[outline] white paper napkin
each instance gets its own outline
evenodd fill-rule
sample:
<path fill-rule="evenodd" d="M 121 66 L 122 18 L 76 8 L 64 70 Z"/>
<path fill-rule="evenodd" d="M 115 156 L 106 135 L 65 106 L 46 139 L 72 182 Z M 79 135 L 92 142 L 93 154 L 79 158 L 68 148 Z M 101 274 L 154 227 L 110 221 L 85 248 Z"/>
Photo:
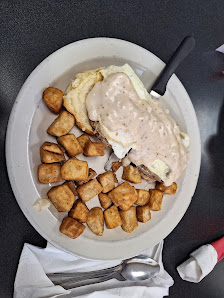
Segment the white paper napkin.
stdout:
<path fill-rule="evenodd" d="M 215 50 L 222 53 L 224 53 L 224 44 L 222 45 Z"/>
<path fill-rule="evenodd" d="M 152 279 L 140 282 L 123 282 L 115 280 L 115 279 L 101 283 L 77 288 L 70 290 L 66 290 L 60 286 L 55 286 L 46 275 L 46 273 L 67 272 L 80 272 L 97 270 L 114 266 L 120 263 L 120 260 L 114 261 L 92 261 L 79 258 L 58 249 L 48 243 L 46 248 L 44 249 L 33 246 L 29 244 L 25 244 L 20 258 L 14 286 L 14 297 L 19 298 L 54 297 L 86 297 L 90 298 L 113 297 L 138 297 L 156 298 L 168 296 L 169 292 L 169 287 L 173 285 L 173 279 L 164 269 L 162 261 L 162 256 L 163 242 L 161 242 L 152 249 L 143 252 L 158 262 L 159 262 L 161 268 L 159 274 Z"/>
<path fill-rule="evenodd" d="M 200 282 L 203 278 L 211 272 L 215 266 L 217 262 L 217 253 L 215 249 L 212 245 L 208 244 L 202 246 L 190 254 L 191 257 L 186 261 L 177 267 L 177 270 L 182 279 L 188 281 L 196 283 Z"/>

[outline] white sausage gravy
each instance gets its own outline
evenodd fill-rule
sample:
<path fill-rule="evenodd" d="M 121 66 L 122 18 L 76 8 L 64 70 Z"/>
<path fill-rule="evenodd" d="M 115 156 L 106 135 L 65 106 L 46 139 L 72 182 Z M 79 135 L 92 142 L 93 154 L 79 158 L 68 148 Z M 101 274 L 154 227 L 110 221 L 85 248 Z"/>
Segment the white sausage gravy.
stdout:
<path fill-rule="evenodd" d="M 158 101 L 151 98 L 147 100 L 140 99 L 128 76 L 124 72 L 110 74 L 102 81 L 96 83 L 86 98 L 86 106 L 88 114 L 90 120 L 95 121 L 100 121 L 108 131 L 113 132 L 118 136 L 120 135 L 124 138 L 126 143 L 129 142 L 131 149 L 127 156 L 128 160 L 136 165 L 143 165 L 152 170 L 162 166 L 165 172 L 161 177 L 166 186 L 170 185 L 179 178 L 186 167 L 189 156 L 189 147 L 183 141 L 185 134 L 180 131 L 178 126 L 174 119 L 169 115 L 169 111 L 162 109 Z M 120 158 L 125 156 L 117 156 Z"/>

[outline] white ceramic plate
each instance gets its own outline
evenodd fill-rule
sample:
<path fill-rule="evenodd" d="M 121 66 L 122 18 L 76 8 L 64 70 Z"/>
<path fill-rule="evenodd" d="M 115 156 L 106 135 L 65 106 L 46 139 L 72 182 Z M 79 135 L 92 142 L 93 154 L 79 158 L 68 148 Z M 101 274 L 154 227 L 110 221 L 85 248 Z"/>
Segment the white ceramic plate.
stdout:
<path fill-rule="evenodd" d="M 59 248 L 79 256 L 92 259 L 111 259 L 126 258 L 137 254 L 153 246 L 166 237 L 176 226 L 188 208 L 197 183 L 200 165 L 200 136 L 195 112 L 187 92 L 177 77 L 173 75 L 168 83 L 166 95 L 160 99 L 163 106 L 170 109 L 171 114 L 176 120 L 182 130 L 187 131 L 191 139 L 189 164 L 184 174 L 178 182 L 178 190 L 175 196 L 164 195 L 162 210 L 158 212 L 152 212 L 152 218 L 149 222 L 142 224 L 131 234 L 126 233 L 119 227 L 114 230 L 105 229 L 104 236 L 98 237 L 87 228 L 82 235 L 74 241 L 59 232 L 59 225 L 66 213 L 60 213 L 52 206 L 47 210 L 37 213 L 32 206 L 36 199 L 46 194 L 49 189 L 49 185 L 40 185 L 37 180 L 37 168 L 40 163 L 39 149 L 44 141 L 56 141 L 45 132 L 47 128 L 56 116 L 48 110 L 42 100 L 42 91 L 49 86 L 55 86 L 65 91 L 66 87 L 75 76 L 79 72 L 101 66 L 118 65 L 129 63 L 149 90 L 153 82 L 164 66 L 163 62 L 153 54 L 137 45 L 122 40 L 106 38 L 93 38 L 69 44 L 54 53 L 47 58 L 33 71 L 24 84 L 18 95 L 12 110 L 8 125 L 6 145 L 6 155 L 9 178 L 17 201 L 25 215 L 37 231 L 46 239 Z M 103 164 L 107 159 L 109 152 L 107 151 L 104 157 L 88 158 L 89 166 L 96 170 L 98 174 L 103 171 Z M 98 199 L 94 198 L 86 205 L 90 207 L 99 206 Z M 141 185 L 137 185 L 137 189 L 143 187 L 149 190 L 149 185 L 144 181 Z M 72 131 L 78 136 L 82 133 L 76 126 Z"/>

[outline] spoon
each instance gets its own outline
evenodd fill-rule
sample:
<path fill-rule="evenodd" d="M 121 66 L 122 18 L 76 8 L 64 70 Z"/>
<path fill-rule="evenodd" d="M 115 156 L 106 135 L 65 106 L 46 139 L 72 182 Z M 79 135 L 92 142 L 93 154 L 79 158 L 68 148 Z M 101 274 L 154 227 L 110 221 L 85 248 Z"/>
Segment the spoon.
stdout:
<path fill-rule="evenodd" d="M 61 285 L 64 289 L 69 289 L 106 281 L 114 278 L 121 281 L 126 281 L 124 280 L 133 281 L 140 281 L 152 278 L 159 273 L 160 266 L 157 262 L 152 259 L 148 257 L 143 255 L 138 256 L 122 261 L 119 265 L 109 268 L 101 270 L 95 271 L 86 272 L 68 273 L 64 273 L 48 274 L 48 276 L 55 285 Z"/>

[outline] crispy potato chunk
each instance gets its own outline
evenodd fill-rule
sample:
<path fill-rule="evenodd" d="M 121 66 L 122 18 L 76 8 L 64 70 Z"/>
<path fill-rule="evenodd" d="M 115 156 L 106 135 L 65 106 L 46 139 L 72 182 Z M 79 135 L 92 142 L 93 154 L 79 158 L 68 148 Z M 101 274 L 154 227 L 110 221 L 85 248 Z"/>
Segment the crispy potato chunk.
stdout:
<path fill-rule="evenodd" d="M 150 209 L 154 211 L 158 211 L 161 210 L 162 199 L 163 197 L 163 192 L 160 191 L 155 189 L 150 189 L 149 191 L 150 197 L 148 205 L 149 205 Z"/>
<path fill-rule="evenodd" d="M 91 141 L 88 135 L 86 134 L 82 134 L 82 135 L 77 138 L 77 139 L 79 143 L 82 148 L 83 150 L 85 146 L 89 141 Z"/>
<path fill-rule="evenodd" d="M 137 198 L 138 198 L 136 189 L 127 182 L 125 182 L 123 183 L 111 191 L 108 195 L 114 204 L 116 206 L 123 210 L 127 210 L 136 202 Z"/>
<path fill-rule="evenodd" d="M 102 209 L 99 207 L 95 207 L 90 210 L 88 215 L 87 224 L 91 231 L 96 234 L 96 235 L 101 236 L 103 235 L 104 227 L 104 218 Z"/>
<path fill-rule="evenodd" d="M 135 167 L 131 165 L 124 167 L 123 172 L 122 179 L 133 183 L 141 183 L 141 176 L 136 167 Z"/>
<path fill-rule="evenodd" d="M 93 179 L 85 184 L 78 187 L 77 190 L 80 198 L 85 202 L 89 201 L 91 199 L 97 195 L 102 191 L 102 187 L 99 182 L 95 179 Z"/>
<path fill-rule="evenodd" d="M 87 179 L 88 175 L 88 163 L 85 161 L 80 160 L 71 158 L 64 163 L 61 169 L 61 174 L 63 179 L 68 180 L 83 180 Z"/>
<path fill-rule="evenodd" d="M 85 145 L 84 149 L 83 150 L 83 154 L 86 156 L 104 156 L 104 150 L 105 148 L 103 143 L 101 142 L 96 142 L 88 141 Z"/>
<path fill-rule="evenodd" d="M 75 123 L 75 119 L 73 115 L 72 115 L 66 111 L 62 111 L 59 115 L 53 122 L 49 127 L 47 130 L 47 132 L 51 135 L 58 137 L 68 134 L 71 129 L 72 129 Z"/>
<path fill-rule="evenodd" d="M 99 193 L 98 195 L 100 203 L 102 208 L 106 209 L 108 208 L 112 205 L 112 201 L 111 200 L 108 196 L 108 195 L 103 193 Z"/>
<path fill-rule="evenodd" d="M 53 87 L 49 87 L 45 89 L 43 93 L 43 99 L 46 104 L 50 110 L 57 114 L 61 111 L 63 103 L 63 92 L 59 89 Z"/>
<path fill-rule="evenodd" d="M 55 163 L 51 164 L 43 164 L 39 165 L 38 170 L 38 178 L 39 182 L 44 184 L 60 182 L 62 181 L 61 172 L 61 165 L 58 163 Z"/>
<path fill-rule="evenodd" d="M 136 208 L 137 207 L 133 206 L 128 210 L 124 211 L 125 210 L 120 210 L 119 212 L 121 217 L 122 223 L 122 225 L 121 226 L 124 231 L 130 233 L 138 226 L 138 222 L 136 216 Z"/>
<path fill-rule="evenodd" d="M 157 183 L 155 188 L 158 190 L 159 190 L 165 193 L 166 194 L 175 194 L 177 189 L 177 184 L 174 182 L 173 181 L 172 185 L 171 185 L 167 187 L 162 183 Z"/>
<path fill-rule="evenodd" d="M 148 191 L 140 189 L 136 189 L 138 196 L 138 198 L 136 202 L 134 203 L 141 206 L 142 206 L 148 203 L 149 201 L 149 199 L 150 195 Z"/>
<path fill-rule="evenodd" d="M 99 181 L 103 188 L 102 192 L 105 193 L 106 193 L 114 189 L 115 185 L 118 181 L 115 174 L 111 171 L 110 171 L 103 173 L 99 175 L 98 174 L 97 180 Z"/>
<path fill-rule="evenodd" d="M 48 151 L 53 153 L 62 154 L 62 156 L 65 152 L 65 149 L 61 146 L 57 144 L 50 142 L 44 142 L 44 143 L 41 147 L 43 150 Z"/>
<path fill-rule="evenodd" d="M 112 162 L 112 171 L 115 172 L 122 166 L 122 162 Z"/>
<path fill-rule="evenodd" d="M 80 199 L 77 199 L 75 203 L 71 210 L 70 209 L 69 216 L 83 223 L 85 223 L 87 221 L 89 210 L 84 202 Z"/>
<path fill-rule="evenodd" d="M 73 192 L 74 196 L 78 196 L 78 194 L 75 186 L 73 181 L 66 181 L 64 184 L 68 186 L 71 190 Z"/>
<path fill-rule="evenodd" d="M 59 154 L 44 150 L 45 149 L 40 148 L 40 152 L 41 162 L 46 164 L 48 163 L 52 163 L 65 161 L 65 157 L 64 154 Z"/>
<path fill-rule="evenodd" d="M 67 218 L 64 218 L 60 226 L 60 232 L 73 239 L 75 239 L 81 235 L 84 231 L 85 230 L 85 226 L 81 223 L 74 219 L 69 217 L 65 217 Z"/>
<path fill-rule="evenodd" d="M 150 207 L 147 205 L 143 206 L 137 206 L 136 211 L 137 215 L 137 219 L 139 222 L 143 222 L 144 223 L 150 220 L 151 218 Z"/>
<path fill-rule="evenodd" d="M 97 173 L 91 168 L 89 168 L 89 171 L 87 179 L 78 181 L 75 181 L 76 185 L 79 186 L 86 183 L 91 180 L 91 179 L 97 175 Z"/>
<path fill-rule="evenodd" d="M 118 209 L 114 204 L 113 206 L 108 209 L 104 211 L 104 217 L 106 225 L 108 229 L 113 229 L 121 225 L 122 223 L 120 215 Z"/>
<path fill-rule="evenodd" d="M 62 136 L 57 139 L 58 143 L 62 145 L 65 149 L 69 157 L 73 157 L 83 152 L 83 150 L 74 134 L 67 134 L 69 135 Z"/>
<path fill-rule="evenodd" d="M 68 185 L 62 184 L 63 185 L 56 186 L 51 188 L 49 192 L 47 194 L 49 199 L 60 213 L 61 212 L 69 211 L 72 207 L 75 201 L 75 196 L 71 190 Z"/>

